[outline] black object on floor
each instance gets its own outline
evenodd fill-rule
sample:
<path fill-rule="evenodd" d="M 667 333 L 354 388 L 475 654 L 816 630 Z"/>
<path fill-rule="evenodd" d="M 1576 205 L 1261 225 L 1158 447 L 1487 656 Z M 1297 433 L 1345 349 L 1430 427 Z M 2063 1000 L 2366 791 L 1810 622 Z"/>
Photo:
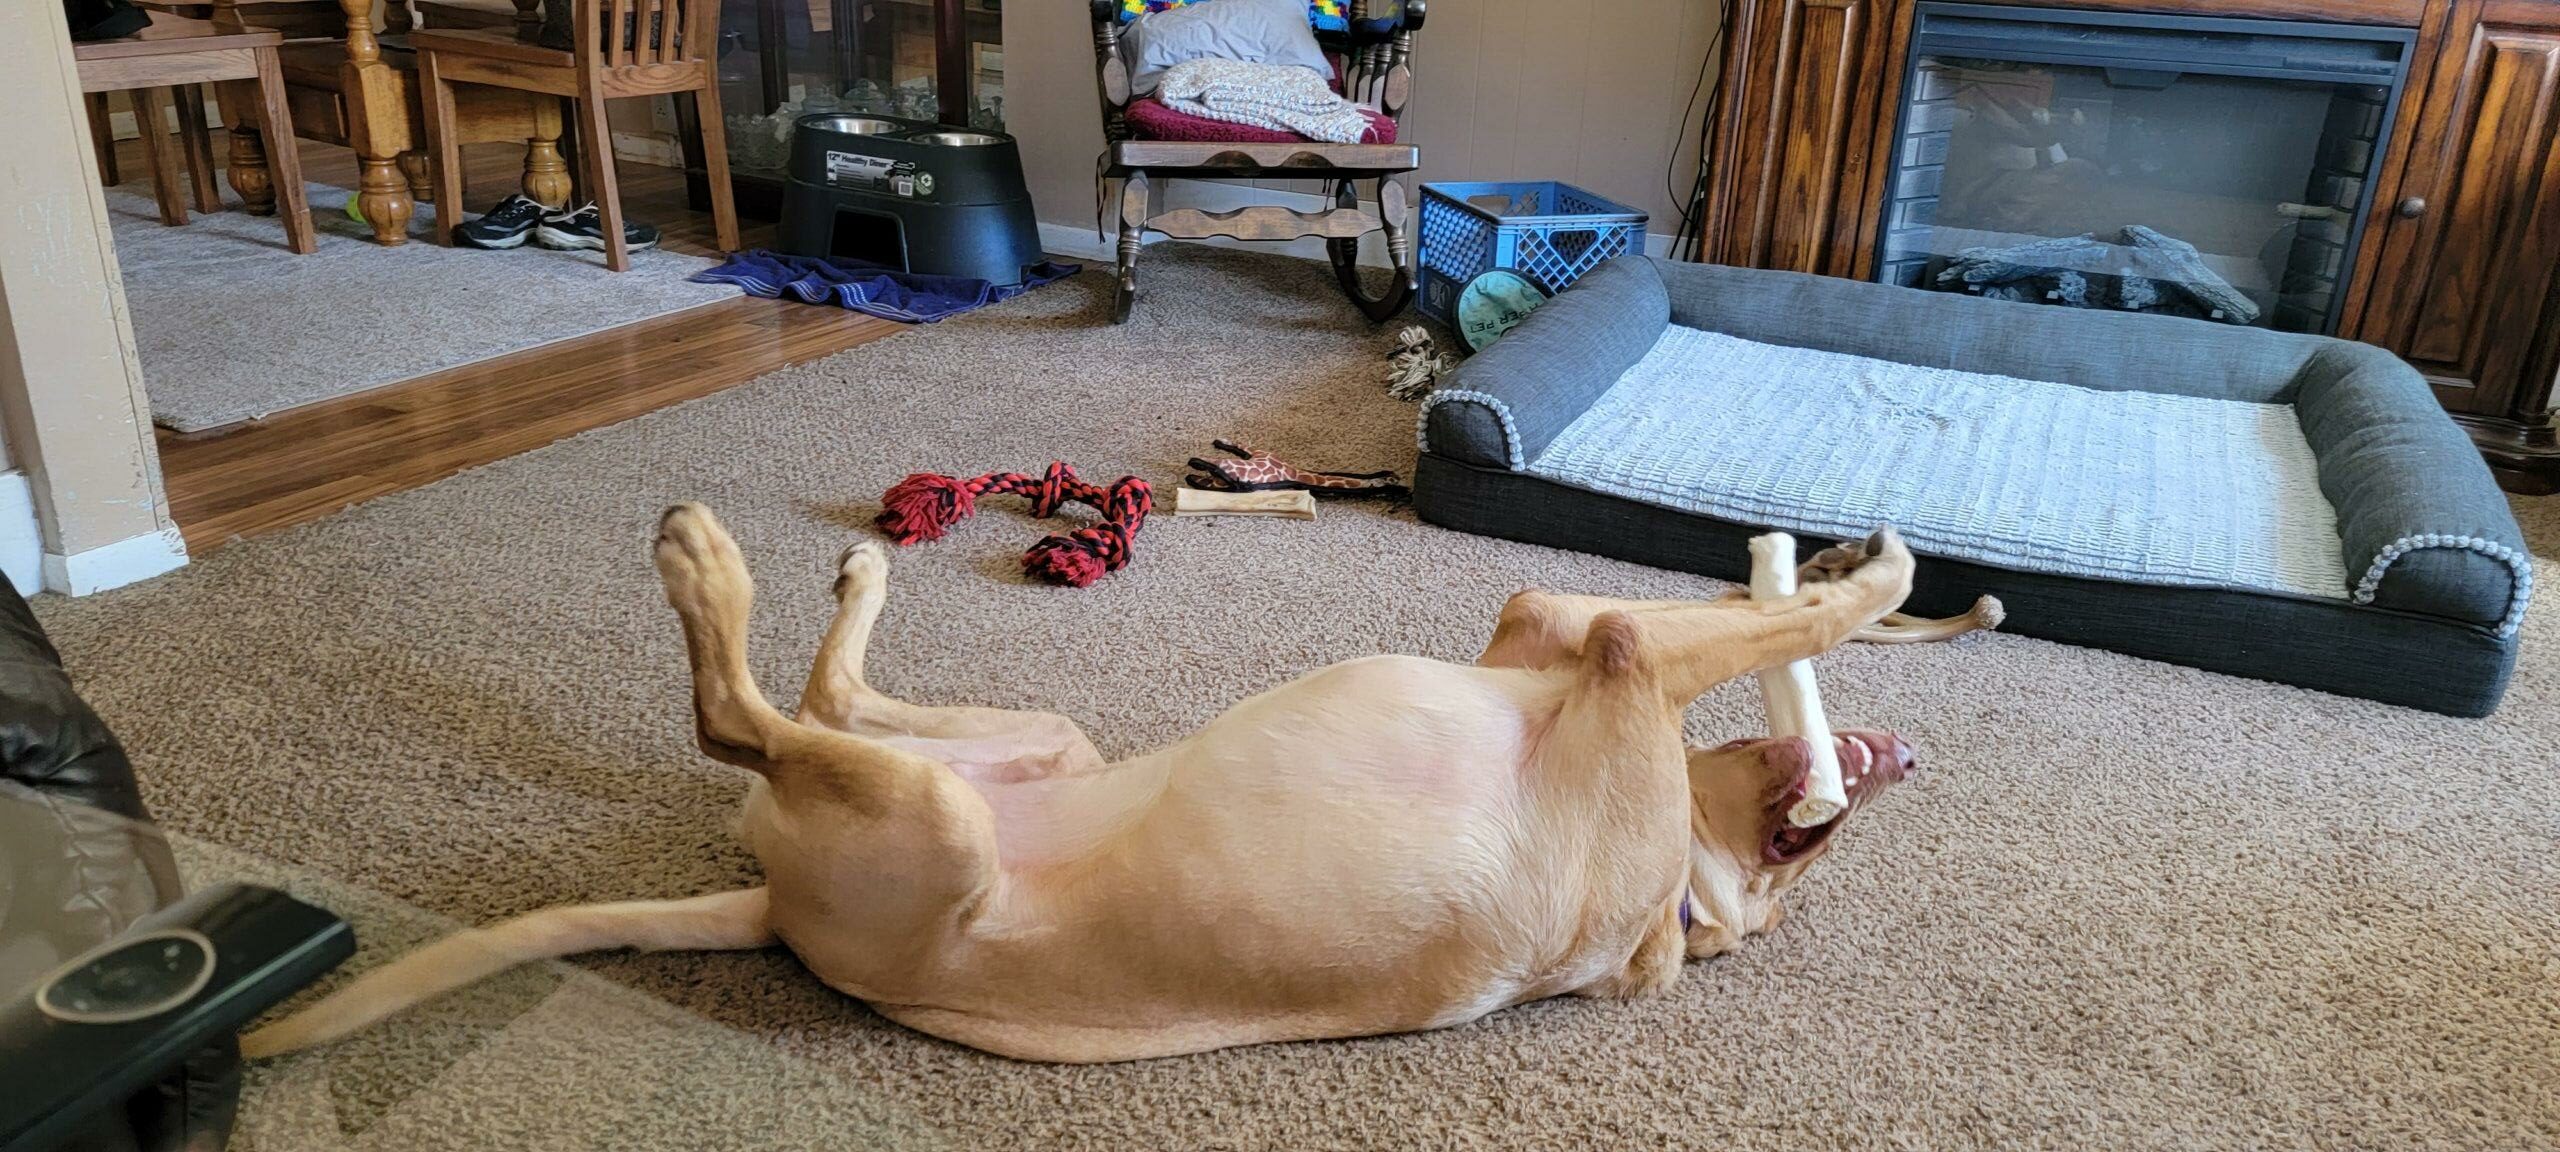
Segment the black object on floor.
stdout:
<path fill-rule="evenodd" d="M 168 843 L 151 826 L 128 758 L 113 734 L 71 686 L 54 648 L 21 595 L 0 579 L 0 1152 L 78 1148 L 154 1151 L 221 1147 L 231 1127 L 240 1086 L 232 1028 L 346 956 L 352 941 L 336 918 L 260 890 L 215 889 L 186 900 Z M 191 930 L 217 944 L 205 986 L 171 1009 L 118 1024 L 77 1024 L 48 1015 L 36 1000 L 41 986 L 107 941 L 150 927 Z M 71 1014 L 114 1005 L 102 993 L 149 986 L 139 973 L 61 999 Z M 280 967 L 255 960 L 265 946 L 301 958 Z"/>
<path fill-rule="evenodd" d="M 1000 287 L 1024 284 L 1026 270 L 1044 259 L 1016 140 L 1001 133 L 960 129 L 933 122 L 854 114 L 818 114 L 797 120 L 783 198 L 778 249 L 788 254 L 829 259 L 850 258 L 907 272 L 982 280 Z"/>
<path fill-rule="evenodd" d="M 0 1103 L 0 1152 L 45 1152 L 97 1140 L 103 1126 L 130 1122 L 127 1103 L 210 1044 L 230 1052 L 236 1030 L 347 959 L 354 952 L 354 933 L 339 917 L 269 888 L 229 884 L 208 888 L 140 920 L 122 933 L 63 964 L 0 1006 L 0 1079 L 12 1087 Z M 41 811 L 0 818 L 42 821 Z M 186 1147 L 219 1146 L 200 1136 Z M 0 795 L 0 808 L 24 802 Z"/>
<path fill-rule="evenodd" d="M 137 34 L 151 23 L 150 15 L 127 0 L 63 0 L 71 39 L 77 43 L 117 39 Z"/>
<path fill-rule="evenodd" d="M 455 228 L 455 239 L 462 246 L 494 250 L 514 249 L 522 245 L 550 210 L 539 202 L 521 194 L 512 194 L 484 214 Z"/>
<path fill-rule="evenodd" d="M 607 247 L 600 210 L 590 202 L 576 208 L 544 213 L 533 231 L 535 243 L 547 248 L 569 250 L 603 250 Z M 654 247 L 660 239 L 659 230 L 646 224 L 625 221 L 624 228 L 626 250 L 637 251 Z"/>

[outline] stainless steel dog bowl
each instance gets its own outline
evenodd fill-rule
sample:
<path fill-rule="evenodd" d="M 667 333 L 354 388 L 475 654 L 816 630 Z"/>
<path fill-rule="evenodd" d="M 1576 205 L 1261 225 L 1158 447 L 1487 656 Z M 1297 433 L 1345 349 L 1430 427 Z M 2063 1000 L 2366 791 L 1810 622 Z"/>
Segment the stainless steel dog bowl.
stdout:
<path fill-rule="evenodd" d="M 854 135 L 882 135 L 900 131 L 904 126 L 893 121 L 871 117 L 849 116 L 837 116 L 800 121 L 799 128 Z"/>
<path fill-rule="evenodd" d="M 933 146 L 954 147 L 971 147 L 997 144 L 1004 141 L 1001 137 L 976 132 L 953 131 L 921 134 L 908 138 L 914 142 Z"/>

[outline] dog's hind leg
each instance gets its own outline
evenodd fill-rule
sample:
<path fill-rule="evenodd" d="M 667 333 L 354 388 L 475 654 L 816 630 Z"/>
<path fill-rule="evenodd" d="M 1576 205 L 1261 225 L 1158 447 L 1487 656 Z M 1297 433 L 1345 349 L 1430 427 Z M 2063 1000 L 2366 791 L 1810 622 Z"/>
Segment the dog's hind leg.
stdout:
<path fill-rule="evenodd" d="M 853 545 L 839 558 L 834 588 L 839 608 L 822 642 L 803 691 L 798 715 L 799 721 L 885 741 L 942 761 L 971 778 L 1015 779 L 1084 772 L 1104 763 L 1085 734 L 1069 719 L 1052 713 L 965 706 L 943 707 L 920 705 L 894 699 L 873 689 L 863 675 L 869 637 L 885 600 L 887 559 L 879 544 L 866 542 Z"/>
<path fill-rule="evenodd" d="M 876 835 L 921 821 L 951 821 L 949 851 L 992 859 L 993 832 L 982 800 L 939 762 L 875 739 L 796 721 L 779 714 L 755 684 L 748 668 L 745 637 L 752 596 L 752 584 L 734 542 L 710 512 L 698 505 L 680 505 L 664 514 L 654 552 L 669 602 L 682 620 L 694 683 L 697 741 L 707 756 L 763 774 L 781 805 L 837 806 L 842 822 Z"/>
<path fill-rule="evenodd" d="M 873 699 L 884 699 L 868 685 L 864 672 L 870 634 L 885 602 L 887 558 L 884 549 L 876 542 L 864 541 L 851 545 L 838 557 L 832 590 L 838 605 L 818 652 L 801 697 L 799 718 L 804 722 L 843 728 L 852 714 Z"/>

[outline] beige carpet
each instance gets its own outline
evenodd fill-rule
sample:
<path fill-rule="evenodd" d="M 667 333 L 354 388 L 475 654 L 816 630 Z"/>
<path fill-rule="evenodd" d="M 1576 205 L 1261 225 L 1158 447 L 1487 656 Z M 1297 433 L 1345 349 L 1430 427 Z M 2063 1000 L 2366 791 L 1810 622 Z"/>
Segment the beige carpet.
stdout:
<path fill-rule="evenodd" d="M 434 1014 L 385 1027 L 334 1058 L 263 1069 L 244 1147 L 1209 1149 L 1214 1148 L 2526 1148 L 2560 1140 L 2560 608 L 2548 597 L 2525 622 L 2526 661 L 2498 718 L 2466 722 L 2018 638 L 1838 653 L 1822 669 L 1836 719 L 1906 732 L 1929 771 L 1864 816 L 1802 888 L 1786 927 L 1645 1003 L 1542 1003 L 1445 1033 L 1253 1049 L 1121 1067 L 1016 1065 L 906 1033 L 816 986 L 782 953 L 597 958 L 576 1012 L 532 988 L 486 990 L 467 1010 L 521 1023 L 483 1041 Z M 1159 249 L 1135 320 L 1112 329 L 1097 275 L 218 553 L 178 575 L 42 612 L 87 691 L 133 747 L 163 820 L 198 839 L 472 922 L 555 903 L 709 892 L 754 881 L 726 826 L 747 779 L 690 751 L 680 640 L 645 557 L 654 516 L 669 501 L 704 499 L 738 531 L 763 591 L 753 641 L 767 691 L 788 699 L 827 614 L 827 564 L 907 470 L 1035 469 L 1052 458 L 1165 483 L 1220 435 L 1340 470 L 1410 465 L 1412 410 L 1378 388 L 1384 336 L 1354 321 L 1317 264 Z M 1151 521 L 1132 567 L 1082 592 L 1023 584 L 1014 558 L 1044 530 L 1001 501 L 946 541 L 900 552 L 871 665 L 884 688 L 928 700 L 1058 708 L 1119 753 L 1167 740 L 1239 697 L 1329 661 L 1387 650 L 1467 659 L 1505 594 L 1524 585 L 1637 596 L 1709 593 L 1706 580 L 1438 530 L 1389 505 L 1328 504 L 1320 522 Z M 1745 735 L 1758 725 L 1755 694 L 1731 684 L 1697 706 L 1696 736 Z M 352 908 L 376 945 L 401 945 L 424 929 L 332 884 L 300 882 Z M 2540 550 L 2551 555 L 2558 518 L 2534 504 Z"/>

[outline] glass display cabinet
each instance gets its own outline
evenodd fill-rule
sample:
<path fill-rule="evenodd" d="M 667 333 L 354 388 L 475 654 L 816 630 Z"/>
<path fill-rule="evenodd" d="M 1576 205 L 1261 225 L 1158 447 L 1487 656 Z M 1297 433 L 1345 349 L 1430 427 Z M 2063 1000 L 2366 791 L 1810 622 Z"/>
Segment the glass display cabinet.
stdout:
<path fill-rule="evenodd" d="M 875 113 L 997 130 L 1004 129 L 1000 0 L 722 0 L 719 79 L 735 189 L 741 209 L 768 217 L 775 212 L 794 119 L 807 113 L 833 111 Z M 688 155 L 688 176 L 697 206 L 708 201 L 699 156 Z"/>

